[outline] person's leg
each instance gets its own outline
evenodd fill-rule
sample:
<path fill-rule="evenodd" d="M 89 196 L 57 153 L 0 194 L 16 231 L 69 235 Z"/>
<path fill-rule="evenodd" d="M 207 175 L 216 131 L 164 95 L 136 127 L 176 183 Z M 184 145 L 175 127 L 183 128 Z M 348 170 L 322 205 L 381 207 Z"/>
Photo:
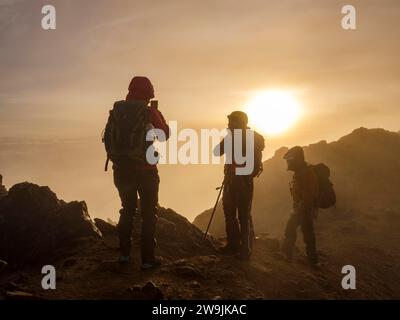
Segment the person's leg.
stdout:
<path fill-rule="evenodd" d="M 137 183 L 135 175 L 129 170 L 116 167 L 118 168 L 114 168 L 114 183 L 118 190 L 121 200 L 121 206 L 120 215 L 118 224 L 117 228 L 119 237 L 120 245 L 120 252 L 121 258 L 125 259 L 130 256 L 131 251 L 132 239 L 132 227 L 133 217 L 136 212 L 137 204 Z"/>
<path fill-rule="evenodd" d="M 226 226 L 227 244 L 227 249 L 231 250 L 232 252 L 236 252 L 239 248 L 240 239 L 239 224 L 236 215 L 237 208 L 236 203 L 235 194 L 233 188 L 233 182 L 231 178 L 228 178 L 225 182 L 223 193 L 223 198 L 222 200 Z"/>
<path fill-rule="evenodd" d="M 238 182 L 236 186 L 236 197 L 238 201 L 238 213 L 240 225 L 240 254 L 242 258 L 246 258 L 250 257 L 252 246 L 252 236 L 250 228 L 251 227 L 250 220 L 251 208 L 253 193 L 253 178 L 242 176 L 244 177 L 238 177 Z"/>
<path fill-rule="evenodd" d="M 140 175 L 139 193 L 142 219 L 141 236 L 141 254 L 142 264 L 147 263 L 153 263 L 155 259 L 155 249 L 156 243 L 155 236 L 157 213 L 159 182 L 159 178 L 157 170 L 142 170 Z"/>
<path fill-rule="evenodd" d="M 318 256 L 316 248 L 316 240 L 315 236 L 313 218 L 311 214 L 305 214 L 302 218 L 301 225 L 303 236 L 304 241 L 306 245 L 306 249 L 307 257 L 310 263 L 313 264 L 317 264 L 318 262 Z"/>
<path fill-rule="evenodd" d="M 282 249 L 286 255 L 289 259 L 292 259 L 294 246 L 296 241 L 297 235 L 297 229 L 300 223 L 299 219 L 299 215 L 297 213 L 293 213 L 290 217 L 287 223 L 285 231 L 285 237 Z"/>

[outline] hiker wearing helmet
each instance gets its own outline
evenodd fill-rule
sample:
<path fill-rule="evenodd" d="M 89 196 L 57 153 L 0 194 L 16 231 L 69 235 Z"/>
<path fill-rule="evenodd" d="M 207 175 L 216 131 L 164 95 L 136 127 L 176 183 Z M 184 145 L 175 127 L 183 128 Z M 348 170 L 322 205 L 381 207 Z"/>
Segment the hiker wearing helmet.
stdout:
<path fill-rule="evenodd" d="M 303 148 L 296 146 L 288 150 L 284 157 L 287 162 L 287 169 L 294 172 L 290 185 L 290 190 L 293 201 L 293 211 L 287 223 L 284 242 L 282 248 L 288 259 L 291 260 L 293 256 L 293 251 L 297 235 L 297 229 L 300 225 L 303 234 L 303 238 L 306 246 L 307 257 L 310 265 L 315 266 L 318 264 L 318 257 L 316 247 L 316 243 L 313 220 L 316 214 L 318 193 L 318 177 L 312 168 L 305 160 Z"/>
<path fill-rule="evenodd" d="M 152 146 L 152 142 L 147 140 L 146 136 L 150 129 L 159 129 L 162 134 L 156 137 L 161 141 L 168 139 L 170 132 L 166 121 L 154 102 L 149 106 L 150 100 L 154 98 L 154 92 L 153 85 L 147 77 L 134 77 L 129 84 L 128 93 L 125 100 L 115 102 L 114 106 L 110 113 L 103 139 L 106 149 L 108 158 L 113 162 L 114 182 L 121 199 L 120 219 L 117 225 L 120 245 L 119 263 L 127 263 L 131 261 L 132 225 L 135 214 L 140 213 L 142 218 L 141 235 L 141 269 L 149 269 L 159 266 L 161 262 L 161 257 L 155 257 L 155 227 L 158 201 L 159 177 L 156 164 L 149 162 L 146 156 L 147 149 Z M 138 195 L 140 200 L 138 209 Z"/>
<path fill-rule="evenodd" d="M 251 209 L 253 194 L 253 178 L 259 175 L 262 171 L 262 152 L 265 146 L 263 137 L 256 132 L 248 128 L 248 118 L 245 112 L 235 111 L 228 115 L 228 129 L 231 134 L 230 142 L 231 147 L 228 151 L 228 140 L 226 136 L 214 150 L 214 154 L 218 156 L 225 154 L 229 152 L 233 155 L 231 163 L 226 163 L 224 168 L 223 199 L 223 207 L 226 225 L 227 244 L 221 249 L 221 253 L 235 255 L 238 259 L 245 260 L 249 259 L 251 254 L 254 232 L 251 219 Z M 247 164 L 238 164 L 234 157 L 235 151 L 235 147 L 241 149 L 246 160 L 251 158 L 253 165 L 251 172 L 244 174 L 239 174 L 238 169 Z M 251 131 L 252 138 L 250 151 L 246 146 L 247 141 L 246 136 Z M 241 141 L 237 141 L 235 132 L 242 135 Z M 251 154 L 244 155 L 246 152 Z"/>

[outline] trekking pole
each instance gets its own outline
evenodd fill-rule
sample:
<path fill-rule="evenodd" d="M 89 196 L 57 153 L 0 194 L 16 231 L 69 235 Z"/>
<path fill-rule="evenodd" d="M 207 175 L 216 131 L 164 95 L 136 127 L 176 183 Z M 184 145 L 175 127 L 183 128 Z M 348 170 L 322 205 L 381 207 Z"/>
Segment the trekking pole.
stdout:
<path fill-rule="evenodd" d="M 251 231 L 251 236 L 254 242 L 256 239 L 255 231 L 254 229 L 253 218 L 251 212 L 253 200 L 252 198 L 249 205 L 249 219 Z"/>
<path fill-rule="evenodd" d="M 217 207 L 221 194 L 224 187 L 225 181 L 225 179 L 224 179 L 220 187 L 216 188 L 217 191 L 219 188 L 219 193 L 214 207 L 208 224 L 206 231 L 205 230 L 204 240 L 206 240 L 209 229 L 212 222 L 213 217 L 215 213 Z"/>
<path fill-rule="evenodd" d="M 253 221 L 253 218 L 251 214 L 252 205 L 253 199 L 251 199 L 250 206 L 250 223 L 252 236 L 254 241 L 258 238 L 256 237 L 254 227 Z M 263 166 L 261 163 L 261 167 L 260 170 L 256 176 L 256 178 L 259 178 L 260 176 L 263 172 Z"/>
<path fill-rule="evenodd" d="M 254 226 L 252 217 L 250 214 L 250 223 L 251 231 L 251 235 L 254 241 L 258 239 L 257 238 L 255 234 Z"/>

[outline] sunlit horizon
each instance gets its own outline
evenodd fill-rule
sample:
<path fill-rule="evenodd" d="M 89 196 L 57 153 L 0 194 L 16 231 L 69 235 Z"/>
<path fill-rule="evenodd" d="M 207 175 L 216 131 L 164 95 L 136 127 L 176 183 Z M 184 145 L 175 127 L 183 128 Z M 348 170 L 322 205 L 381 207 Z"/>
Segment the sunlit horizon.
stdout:
<path fill-rule="evenodd" d="M 255 93 L 246 106 L 244 110 L 248 113 L 249 119 L 249 124 L 260 131 L 264 134 L 276 136 L 283 133 L 300 121 L 302 108 L 294 95 L 291 91 L 278 89 L 269 89 Z"/>
<path fill-rule="evenodd" d="M 341 26 L 341 1 L 254 1 L 250 7 L 247 2 L 217 1 L 188 2 L 174 1 L 152 3 L 122 0 L 116 5 L 106 0 L 90 0 L 83 2 L 52 0 L 59 16 L 56 30 L 44 31 L 40 22 L 43 3 L 39 1 L 5 1 L 0 10 L 2 25 L 0 32 L 2 47 L 0 58 L 2 69 L 0 85 L 0 168 L 7 186 L 26 180 L 49 186 L 67 200 L 87 200 L 90 212 L 95 216 L 117 218 L 120 204 L 112 179 L 112 172 L 104 172 L 105 151 L 101 142 L 101 134 L 113 103 L 126 97 L 130 80 L 135 75 L 146 75 L 153 83 L 160 110 L 167 121 L 178 121 L 178 128 L 190 128 L 198 132 L 203 128 L 226 129 L 228 113 L 249 108 L 250 126 L 265 137 L 266 147 L 263 156 L 266 161 L 282 146 L 307 145 L 323 140 L 334 141 L 360 127 L 379 128 L 399 132 L 398 41 L 399 3 L 378 6 L 375 1 L 364 0 L 356 6 L 362 15 L 358 30 L 344 30 Z M 215 189 L 222 181 L 224 167 L 211 165 L 160 165 L 160 203 L 176 210 L 190 219 L 215 203 Z M 299 107 L 286 107 L 276 110 L 251 107 L 253 99 L 267 90 L 283 91 L 284 97 L 292 97 Z M 262 105 L 271 101 L 270 97 L 261 97 L 257 104 Z"/>

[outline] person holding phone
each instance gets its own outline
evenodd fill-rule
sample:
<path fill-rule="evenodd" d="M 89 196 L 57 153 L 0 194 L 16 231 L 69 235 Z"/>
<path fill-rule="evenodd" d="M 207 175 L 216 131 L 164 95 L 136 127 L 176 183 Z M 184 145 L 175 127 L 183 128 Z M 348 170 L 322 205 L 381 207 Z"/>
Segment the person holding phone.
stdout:
<path fill-rule="evenodd" d="M 117 101 L 111 111 L 104 133 L 103 141 L 107 152 L 107 158 L 113 162 L 114 182 L 121 199 L 120 219 L 117 225 L 120 244 L 120 255 L 118 261 L 123 264 L 131 262 L 132 232 L 132 226 L 134 215 L 140 212 L 142 217 L 141 236 L 141 269 L 153 269 L 161 264 L 161 257 L 155 256 L 155 228 L 157 213 L 159 183 L 160 181 L 156 164 L 149 163 L 146 158 L 146 152 L 148 145 L 146 145 L 145 136 L 149 127 L 162 130 L 164 134 L 159 140 L 168 139 L 170 134 L 170 129 L 158 107 L 158 102 L 150 99 L 155 98 L 153 85 L 147 77 L 136 76 L 131 81 L 128 88 L 128 93 L 125 100 Z M 140 200 L 138 206 L 138 196 Z"/>

